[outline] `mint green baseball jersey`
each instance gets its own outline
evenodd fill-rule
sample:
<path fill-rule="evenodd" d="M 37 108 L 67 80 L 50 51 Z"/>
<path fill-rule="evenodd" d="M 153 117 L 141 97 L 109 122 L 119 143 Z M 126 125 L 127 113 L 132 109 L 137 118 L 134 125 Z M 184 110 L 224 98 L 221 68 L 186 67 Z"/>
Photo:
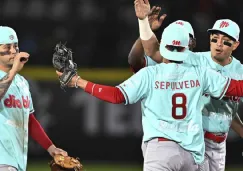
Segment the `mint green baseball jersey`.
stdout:
<path fill-rule="evenodd" d="M 229 130 L 232 120 L 235 116 L 238 110 L 238 107 L 240 98 L 238 97 L 225 97 L 221 100 L 217 100 L 209 96 L 205 95 L 202 99 L 204 104 L 203 113 L 203 127 L 205 131 L 216 133 L 227 133 Z M 222 66 L 213 61 L 212 57 L 211 56 L 211 52 L 202 52 L 196 54 L 201 56 L 198 58 L 201 59 L 207 60 L 207 67 L 209 67 L 225 76 L 227 76 L 233 79 L 238 80 L 242 80 L 243 78 L 243 69 L 242 65 L 239 60 L 235 59 L 237 58 L 232 57 L 232 62 L 226 66 Z"/>
<path fill-rule="evenodd" d="M 148 141 L 157 137 L 162 137 L 176 141 L 180 145 L 185 149 L 191 152 L 194 158 L 196 163 L 200 163 L 203 161 L 205 152 L 203 131 L 202 125 L 201 102 L 202 95 L 206 93 L 214 97 L 219 98 L 223 97 L 229 83 L 229 78 L 225 77 L 218 73 L 212 70 L 207 70 L 198 66 L 194 66 L 190 64 L 177 64 L 173 63 L 167 64 L 162 63 L 154 66 L 150 66 L 142 69 L 127 80 L 119 85 L 118 87 L 123 94 L 126 100 L 126 104 L 132 104 L 141 100 L 143 109 L 142 112 L 143 117 L 142 120 L 144 134 L 143 141 Z"/>
<path fill-rule="evenodd" d="M 237 112 L 240 98 L 238 97 L 231 97 L 223 98 L 222 100 L 218 100 L 206 95 L 205 94 L 202 98 L 203 105 L 204 104 L 205 105 L 203 109 L 203 127 L 205 131 L 216 133 L 227 133 L 229 130 L 232 120 L 235 116 L 236 112 Z M 239 60 L 235 59 L 237 58 L 232 57 L 232 62 L 226 66 L 222 66 L 213 61 L 210 50 L 207 52 L 199 52 L 195 53 L 196 55 L 197 56 L 190 55 L 192 56 L 188 58 L 183 62 L 187 63 L 200 66 L 204 66 L 208 68 L 210 68 L 222 74 L 223 75 L 227 76 L 236 80 L 242 80 L 243 78 L 243 69 L 242 65 Z M 145 56 L 147 66 L 150 66 L 158 64 L 157 63 L 147 56 Z"/>
<path fill-rule="evenodd" d="M 0 137 L 0 164 L 4 164 L 9 165 L 16 167 L 20 171 L 26 171 L 27 160 L 28 140 L 28 130 L 29 114 L 34 112 L 31 95 L 29 88 L 28 82 L 21 76 L 17 74 L 5 95 L 2 99 L 0 105 L 0 128 L 1 132 Z M 0 78 L 5 77 L 6 73 L 0 70 Z"/>

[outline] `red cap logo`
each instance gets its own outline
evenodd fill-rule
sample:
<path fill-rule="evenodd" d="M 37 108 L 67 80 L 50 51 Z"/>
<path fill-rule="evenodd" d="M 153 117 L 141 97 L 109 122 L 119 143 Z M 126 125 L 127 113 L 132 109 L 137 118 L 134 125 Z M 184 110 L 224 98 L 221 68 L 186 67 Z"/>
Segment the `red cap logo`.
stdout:
<path fill-rule="evenodd" d="M 218 28 L 222 28 L 230 26 L 229 25 L 229 23 L 225 21 L 223 21 L 220 23 L 220 27 Z"/>
<path fill-rule="evenodd" d="M 181 42 L 176 40 L 173 40 L 172 43 L 172 45 L 176 46 L 177 44 L 177 46 L 181 45 Z"/>
<path fill-rule="evenodd" d="M 182 25 L 183 27 L 184 23 L 180 21 L 179 21 L 175 23 L 181 25 Z"/>

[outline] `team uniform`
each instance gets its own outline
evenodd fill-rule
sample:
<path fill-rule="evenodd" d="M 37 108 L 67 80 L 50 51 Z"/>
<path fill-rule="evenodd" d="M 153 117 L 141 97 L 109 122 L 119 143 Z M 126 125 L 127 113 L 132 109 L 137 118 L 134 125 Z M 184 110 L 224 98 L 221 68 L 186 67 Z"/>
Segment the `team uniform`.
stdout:
<path fill-rule="evenodd" d="M 204 103 L 203 114 L 203 126 L 205 133 L 205 142 L 206 150 L 205 159 L 204 163 L 200 166 L 200 170 L 205 171 L 224 171 L 225 169 L 226 146 L 226 142 L 227 134 L 231 125 L 232 119 L 236 116 L 238 109 L 240 97 L 225 97 L 221 100 L 216 100 L 206 95 L 202 99 Z M 242 73 L 243 69 L 242 64 L 231 55 L 232 61 L 229 65 L 222 66 L 213 61 L 211 56 L 211 52 L 202 52 L 197 54 L 199 60 L 195 59 L 191 59 L 184 62 L 195 63 L 200 62 L 199 64 L 207 66 L 224 75 L 236 80 L 243 80 Z M 213 28 L 208 30 L 208 32 L 217 31 L 224 33 L 230 37 L 238 41 L 240 31 L 238 25 L 234 22 L 227 19 L 217 20 L 214 25 Z"/>
<path fill-rule="evenodd" d="M 1 100 L 0 105 L 0 131 L 1 129 L 0 138 L 0 171 L 12 170 L 25 171 L 27 163 L 28 137 L 28 132 L 29 114 L 34 113 L 33 105 L 28 83 L 25 78 L 16 73 L 14 78 L 7 91 Z M 0 27 L 0 31 L 1 35 L 0 44 L 9 44 L 18 42 L 17 36 L 14 30 L 8 27 Z M 3 78 L 7 73 L 0 70 L 0 78 Z"/>
<path fill-rule="evenodd" d="M 203 170 L 219 170 L 219 169 L 224 170 L 225 166 L 226 146 L 226 142 L 225 142 L 232 120 L 235 116 L 237 114 L 239 103 L 240 98 L 234 97 L 225 97 L 221 100 L 219 100 L 212 98 L 206 94 L 201 98 L 204 107 L 202 111 L 203 115 L 203 128 L 205 132 L 205 140 L 206 150 L 205 163 L 200 167 L 205 168 Z M 211 51 L 208 52 L 198 52 L 194 58 L 188 58 L 184 63 L 190 63 L 194 65 L 199 65 L 207 67 L 212 69 L 222 74 L 223 75 L 227 76 L 236 80 L 242 80 L 243 67 L 238 59 L 232 57 L 232 62 L 226 66 L 222 66 L 213 61 L 211 55 Z M 156 65 L 157 63 L 147 56 L 145 56 L 146 62 L 147 60 L 147 65 Z"/>
<path fill-rule="evenodd" d="M 237 114 L 240 98 L 236 97 L 225 97 L 222 101 L 217 101 L 208 97 L 204 98 L 205 107 L 203 113 L 204 113 L 203 120 L 204 125 L 203 125 L 205 132 L 205 139 L 206 151 L 205 160 L 204 164 L 200 166 L 200 170 L 205 171 L 224 171 L 225 169 L 226 146 L 226 142 L 227 134 L 229 130 L 232 120 L 235 116 Z M 201 55 L 208 59 L 209 63 L 211 67 L 219 72 L 223 75 L 225 75 L 236 80 L 243 80 L 242 73 L 243 69 L 242 65 L 239 61 L 232 57 L 232 62 L 226 66 L 222 66 L 215 63 L 212 59 L 210 53 L 201 53 Z M 214 25 L 213 28 L 208 30 L 209 33 L 214 31 L 226 34 L 229 37 L 237 42 L 239 39 L 240 29 L 238 25 L 234 22 L 228 19 L 223 19 L 221 20 L 217 20 Z"/>
<path fill-rule="evenodd" d="M 189 64 L 180 64 L 172 63 L 166 64 L 162 63 L 154 66 L 147 67 L 142 69 L 136 74 L 126 81 L 118 86 L 125 98 L 127 104 L 133 104 L 140 100 L 142 109 L 143 141 L 147 143 L 147 147 L 144 156 L 144 171 L 150 170 L 159 171 L 166 169 L 192 171 L 198 169 L 197 164 L 203 163 L 205 150 L 204 139 L 204 133 L 202 127 L 202 116 L 201 111 L 202 103 L 201 98 L 204 93 L 208 93 L 212 96 L 218 98 L 224 95 L 230 80 L 214 71 Z M 165 29 L 162 35 L 164 44 L 167 42 L 172 43 L 171 39 L 175 36 L 181 37 L 183 33 L 183 29 L 171 26 Z M 176 57 L 183 59 L 182 54 L 187 55 L 192 55 L 191 59 L 196 55 L 192 53 L 170 52 Z M 188 46 L 189 38 L 187 33 L 185 39 L 184 46 Z M 168 41 L 163 35 L 169 34 Z M 165 48 L 160 51 L 166 53 Z M 173 34 L 167 31 L 170 30 Z M 164 56 L 169 56 L 169 53 Z"/>
<path fill-rule="evenodd" d="M 205 132 L 205 142 L 206 150 L 205 159 L 204 163 L 200 166 L 200 170 L 205 171 L 224 171 L 225 167 L 226 147 L 226 142 L 227 134 L 231 125 L 232 120 L 237 113 L 240 98 L 236 97 L 225 97 L 221 100 L 219 100 L 212 98 L 206 94 L 202 98 L 202 100 L 204 107 L 202 111 L 203 115 L 203 128 Z M 232 62 L 226 66 L 222 66 L 213 61 L 211 55 L 211 51 L 207 52 L 197 52 L 195 58 L 188 58 L 183 62 L 187 63 L 204 66 L 212 69 L 224 75 L 236 80 L 243 80 L 243 74 L 242 76 L 243 69 L 242 65 L 239 60 L 238 60 L 232 56 Z M 214 25 L 213 29 L 209 29 L 209 31 L 214 30 L 228 33 L 238 41 L 239 33 L 237 26 L 229 20 L 218 20 Z M 158 64 L 149 57 L 145 55 L 145 58 L 147 66 L 157 65 Z M 233 28 L 228 29 L 227 27 L 222 27 L 222 23 L 227 25 L 227 21 Z M 147 144 L 143 144 L 143 150 L 146 150 L 145 145 Z"/>
<path fill-rule="evenodd" d="M 144 135 L 143 140 L 144 142 L 148 142 L 144 158 L 145 162 L 144 169 L 155 169 L 156 163 L 160 161 L 160 165 L 166 167 L 168 161 L 173 160 L 178 164 L 180 160 L 183 163 L 188 163 L 187 167 L 193 169 L 193 163 L 188 155 L 185 155 L 184 161 L 180 156 L 181 147 L 192 154 L 196 164 L 202 163 L 204 159 L 204 141 L 202 128 L 201 101 L 201 97 L 206 92 L 215 97 L 219 97 L 224 94 L 227 86 L 227 79 L 218 74 L 198 67 L 194 67 L 189 64 L 159 64 L 154 66 L 148 67 L 143 69 L 119 86 L 120 89 L 126 98 L 126 104 L 132 104 L 142 99 L 142 113 L 143 119 L 142 119 Z M 173 142 L 160 143 L 158 137 L 162 137 L 177 142 L 180 147 Z M 178 158 L 170 158 L 170 154 L 173 156 L 177 155 Z M 179 169 L 180 165 L 179 165 L 173 169 Z M 163 150 L 167 148 L 168 154 Z M 156 147 L 165 147 L 160 149 Z M 158 159 L 156 155 L 161 156 Z M 152 167 L 149 163 L 152 162 Z"/>
<path fill-rule="evenodd" d="M 29 114 L 34 112 L 31 95 L 29 89 L 27 81 L 21 76 L 17 74 L 5 95 L 2 99 L 0 105 L 0 128 L 1 132 L 0 137 L 0 164 L 6 165 L 13 166 L 19 170 L 17 171 L 25 171 L 27 163 L 28 138 L 28 124 Z M 5 77 L 6 73 L 0 70 L 0 78 Z"/>
<path fill-rule="evenodd" d="M 183 27 L 187 31 L 188 31 L 190 36 L 193 38 L 191 39 L 195 39 L 194 31 L 190 23 L 186 21 L 182 20 L 178 20 L 172 23 L 173 24 L 177 24 L 175 25 Z M 156 62 L 146 55 L 144 55 L 145 67 L 148 66 L 152 66 L 157 64 Z M 143 156 L 144 156 L 146 151 L 147 143 L 142 141 L 141 147 Z M 141 104 L 141 109 L 143 112 L 143 104 Z"/>
<path fill-rule="evenodd" d="M 203 113 L 203 126 L 205 133 L 205 141 L 206 149 L 205 162 L 201 170 L 212 171 L 220 171 L 225 169 L 226 144 L 227 134 L 231 125 L 232 119 L 236 116 L 238 109 L 240 98 L 238 97 L 225 97 L 221 100 L 217 100 L 205 95 L 202 99 L 204 104 Z M 210 52 L 203 52 L 205 53 L 200 53 L 200 55 L 208 60 L 208 66 L 218 72 L 233 79 L 238 80 L 242 80 L 243 78 L 242 76 L 243 68 L 240 62 L 236 59 L 232 57 L 232 62 L 226 66 L 222 66 L 216 63 L 212 60 Z"/>

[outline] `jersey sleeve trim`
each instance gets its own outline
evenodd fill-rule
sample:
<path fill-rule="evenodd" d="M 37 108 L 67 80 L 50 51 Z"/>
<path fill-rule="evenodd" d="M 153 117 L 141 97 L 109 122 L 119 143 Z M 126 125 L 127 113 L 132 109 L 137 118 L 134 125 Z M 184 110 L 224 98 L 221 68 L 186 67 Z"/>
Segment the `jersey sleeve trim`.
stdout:
<path fill-rule="evenodd" d="M 35 110 L 33 109 L 28 113 L 30 114 L 34 113 Z"/>
<path fill-rule="evenodd" d="M 124 89 L 120 86 L 117 86 L 117 89 L 118 87 L 124 96 L 125 98 L 125 105 L 129 104 L 129 99 L 127 94 Z"/>
<path fill-rule="evenodd" d="M 227 91 L 228 88 L 230 84 L 231 79 L 229 77 L 227 81 L 227 82 L 221 94 L 218 99 L 221 100 L 224 96 Z"/>

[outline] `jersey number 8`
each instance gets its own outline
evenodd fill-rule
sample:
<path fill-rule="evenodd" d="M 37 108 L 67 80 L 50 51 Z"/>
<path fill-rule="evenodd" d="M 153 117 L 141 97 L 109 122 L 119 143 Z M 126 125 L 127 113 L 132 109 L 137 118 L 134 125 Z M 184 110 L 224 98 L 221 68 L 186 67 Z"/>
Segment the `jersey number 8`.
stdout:
<path fill-rule="evenodd" d="M 175 93 L 172 97 L 172 117 L 175 119 L 184 119 L 186 117 L 187 111 L 187 106 L 186 108 L 187 100 L 186 95 L 182 93 Z M 176 111 L 177 108 L 181 108 L 182 110 L 182 114 L 177 114 Z M 179 105 L 176 101 L 177 98 L 182 98 L 182 103 L 179 103 Z"/>

